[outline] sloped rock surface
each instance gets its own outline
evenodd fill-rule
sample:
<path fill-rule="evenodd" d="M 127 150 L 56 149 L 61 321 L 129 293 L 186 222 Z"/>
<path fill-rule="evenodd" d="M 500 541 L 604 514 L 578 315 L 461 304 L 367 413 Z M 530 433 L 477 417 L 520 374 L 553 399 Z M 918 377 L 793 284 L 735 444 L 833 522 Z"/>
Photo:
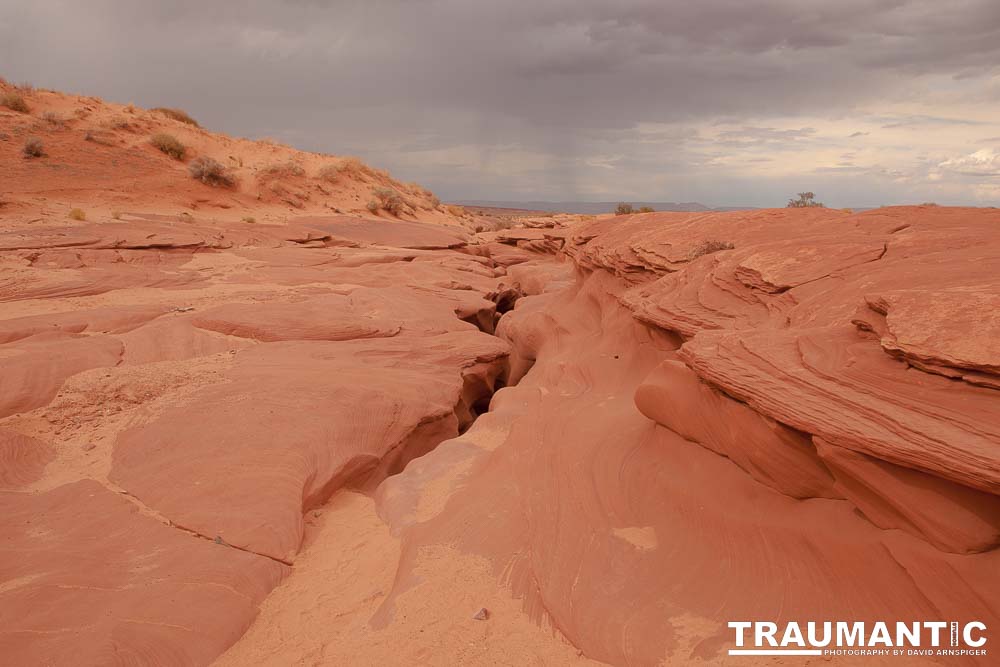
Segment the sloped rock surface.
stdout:
<path fill-rule="evenodd" d="M 9 664 L 208 664 L 246 631 L 266 594 L 287 574 L 302 545 L 306 514 L 345 487 L 368 488 L 469 426 L 507 375 L 508 343 L 490 335 L 497 305 L 485 297 L 497 288 L 492 259 L 463 252 L 464 234 L 418 223 L 362 223 L 350 218 L 317 219 L 285 226 L 206 224 L 190 220 L 140 219 L 82 227 L 22 229 L 0 235 L 0 450 L 3 548 L 0 558 L 0 653 Z"/>

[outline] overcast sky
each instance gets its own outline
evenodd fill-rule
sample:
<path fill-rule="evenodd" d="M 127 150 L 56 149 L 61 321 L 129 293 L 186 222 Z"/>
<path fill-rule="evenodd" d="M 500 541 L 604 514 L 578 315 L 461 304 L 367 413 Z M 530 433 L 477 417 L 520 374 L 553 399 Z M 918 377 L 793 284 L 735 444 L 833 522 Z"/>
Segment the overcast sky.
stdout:
<path fill-rule="evenodd" d="M 403 179 L 421 182 L 446 199 L 699 201 L 711 205 L 781 205 L 793 192 L 812 190 L 830 206 L 860 206 L 923 201 L 1000 206 L 1000 0 L 308 0 L 221 2 L 186 0 L 0 0 L 0 74 L 11 80 L 145 106 L 181 106 L 211 129 L 248 137 L 273 137 L 302 149 L 357 155 Z"/>

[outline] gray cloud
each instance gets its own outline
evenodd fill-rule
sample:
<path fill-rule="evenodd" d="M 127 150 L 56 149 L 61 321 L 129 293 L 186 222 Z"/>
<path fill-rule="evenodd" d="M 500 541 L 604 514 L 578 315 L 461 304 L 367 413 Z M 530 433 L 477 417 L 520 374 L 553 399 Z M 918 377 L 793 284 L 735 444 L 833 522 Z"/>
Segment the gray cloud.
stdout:
<path fill-rule="evenodd" d="M 943 99 L 947 114 L 882 115 L 881 124 L 894 128 L 962 122 L 970 89 L 994 106 L 1000 51 L 1000 5 L 993 0 L 893 0 L 874 4 L 866 0 L 701 0 L 552 0 L 545 2 L 466 0 L 252 0 L 240 4 L 150 0 L 34 1 L 0 0 L 0 74 L 12 79 L 144 105 L 182 105 L 212 129 L 248 136 L 272 136 L 306 149 L 358 154 L 408 180 L 419 180 L 449 198 L 585 198 L 702 199 L 711 204 L 780 204 L 796 187 L 760 172 L 770 153 L 819 151 L 831 143 L 819 121 L 852 118 L 861 107 L 879 113 L 887 103 Z M 872 181 L 869 191 L 821 178 L 800 187 L 826 193 L 825 201 L 851 196 L 884 197 L 886 184 Z M 954 146 L 947 154 L 973 154 L 975 147 Z"/>

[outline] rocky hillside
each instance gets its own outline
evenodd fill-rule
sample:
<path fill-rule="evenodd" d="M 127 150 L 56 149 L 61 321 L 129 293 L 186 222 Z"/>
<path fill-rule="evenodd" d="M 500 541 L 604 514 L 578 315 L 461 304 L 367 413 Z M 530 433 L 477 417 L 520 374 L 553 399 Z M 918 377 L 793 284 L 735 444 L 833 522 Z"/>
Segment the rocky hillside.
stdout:
<path fill-rule="evenodd" d="M 183 214 L 219 220 L 281 223 L 296 216 L 341 214 L 461 225 L 464 211 L 443 207 L 433 193 L 416 184 L 396 181 L 387 172 L 366 165 L 357 158 L 305 152 L 268 140 L 239 139 L 206 130 L 181 109 L 148 109 L 9 84 L 0 79 L 0 216 L 6 220 L 24 216 L 65 218 L 75 208 L 89 220 L 104 221 L 132 213 Z M 218 165 L 218 177 L 202 166 L 207 159 Z"/>

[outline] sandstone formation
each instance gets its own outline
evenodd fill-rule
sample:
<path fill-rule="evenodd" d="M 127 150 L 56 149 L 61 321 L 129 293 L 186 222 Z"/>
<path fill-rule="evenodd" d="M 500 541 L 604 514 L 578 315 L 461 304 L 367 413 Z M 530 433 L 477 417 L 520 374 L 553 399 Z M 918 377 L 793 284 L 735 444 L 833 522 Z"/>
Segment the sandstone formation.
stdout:
<path fill-rule="evenodd" d="M 369 213 L 360 197 L 374 184 L 397 183 L 374 169 L 328 184 L 318 173 L 329 157 L 214 135 L 149 112 L 41 91 L 31 104 L 65 114 L 67 123 L 42 127 L 58 171 L 16 156 L 12 142 L 0 142 L 0 174 L 10 205 L 0 208 L 0 650 L 4 664 L 282 665 L 297 664 L 726 664 L 733 619 L 976 620 L 1000 628 L 1000 211 L 902 206 L 861 213 L 816 209 L 544 219 L 500 231 L 437 206 L 425 191 L 410 185 L 411 211 Z M 173 129 L 200 154 L 232 155 L 240 187 L 224 193 L 187 177 L 181 165 L 147 145 L 144 132 Z M 42 118 L 0 110 L 6 134 L 20 138 Z M 88 220 L 69 220 L 60 212 L 74 196 L 91 205 Z"/>

